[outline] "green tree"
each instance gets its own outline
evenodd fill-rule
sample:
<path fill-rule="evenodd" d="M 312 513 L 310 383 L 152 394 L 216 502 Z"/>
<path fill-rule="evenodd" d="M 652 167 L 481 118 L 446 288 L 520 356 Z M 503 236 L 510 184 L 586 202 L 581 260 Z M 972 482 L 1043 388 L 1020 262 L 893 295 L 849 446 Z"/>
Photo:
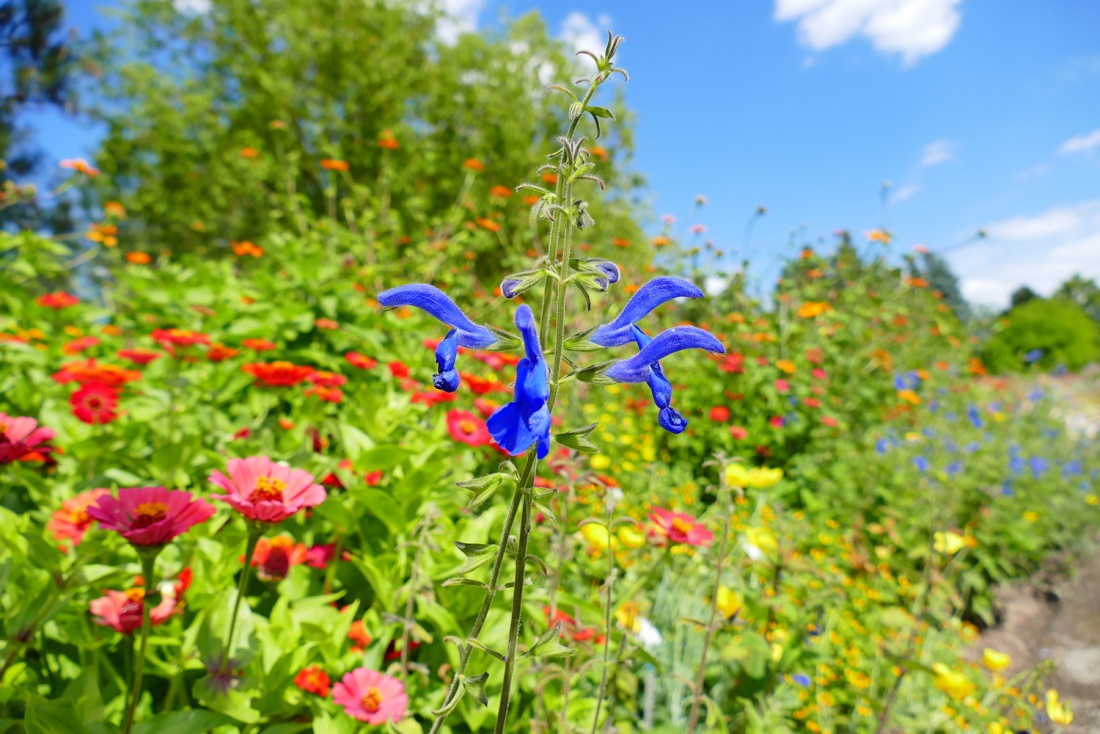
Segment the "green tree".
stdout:
<path fill-rule="evenodd" d="M 259 241 L 272 231 L 305 231 L 320 217 L 356 234 L 339 249 L 375 252 L 367 261 L 413 263 L 434 257 L 431 246 L 436 240 L 461 241 L 458 254 L 474 260 L 473 272 L 496 279 L 502 273 L 499 255 L 478 259 L 478 253 L 505 249 L 521 253 L 542 247 L 515 186 L 532 177 L 530 161 L 553 151 L 555 130 L 547 94 L 530 94 L 533 80 L 547 82 L 574 76 L 577 67 L 534 14 L 519 19 L 498 33 L 464 34 L 451 46 L 440 42 L 434 33 L 439 16 L 416 3 L 385 0 L 217 0 L 206 14 L 179 14 L 161 0 L 137 0 L 123 17 L 117 35 L 100 39 L 106 99 L 93 112 L 108 128 L 97 162 L 104 174 L 97 181 L 102 199 L 121 202 L 128 212 L 119 237 L 127 245 L 176 251 L 223 247 L 236 240 Z M 613 235 L 641 242 L 640 231 L 632 221 L 630 195 L 641 181 L 628 171 L 632 142 L 629 126 L 620 119 L 610 141 L 602 141 L 600 173 L 618 193 L 592 209 L 598 225 L 587 237 L 607 243 Z"/>
<path fill-rule="evenodd" d="M 1100 322 L 1100 288 L 1094 279 L 1087 279 L 1079 274 L 1075 274 L 1061 285 L 1054 295 L 1058 298 L 1064 298 L 1072 301 L 1082 308 L 1093 320 Z"/>
<path fill-rule="evenodd" d="M 1020 287 L 1012 293 L 1010 298 L 1011 310 L 1024 305 L 1032 300 L 1041 299 L 1039 295 L 1029 287 L 1025 285 Z"/>
<path fill-rule="evenodd" d="M 1030 365 L 1043 369 L 1050 369 L 1058 365 L 1064 365 L 1071 370 L 1076 370 L 1094 361 L 1100 360 L 1100 326 L 1088 316 L 1080 306 L 1068 300 L 1036 298 L 1012 309 L 1002 320 L 1002 327 L 986 344 L 983 350 L 983 361 L 995 372 L 1023 371 Z"/>
<path fill-rule="evenodd" d="M 943 300 L 952 310 L 960 321 L 965 322 L 969 320 L 970 308 L 961 291 L 958 278 L 954 273 L 946 259 L 932 252 L 925 252 L 920 255 L 919 263 L 915 260 L 910 262 L 910 275 L 921 278 L 928 282 L 930 289 L 943 294 Z"/>

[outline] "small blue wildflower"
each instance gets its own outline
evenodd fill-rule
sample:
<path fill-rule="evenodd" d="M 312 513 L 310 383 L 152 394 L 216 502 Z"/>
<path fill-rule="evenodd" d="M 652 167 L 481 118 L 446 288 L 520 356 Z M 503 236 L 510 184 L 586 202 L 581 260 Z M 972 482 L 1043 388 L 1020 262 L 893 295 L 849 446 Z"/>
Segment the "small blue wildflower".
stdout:
<path fill-rule="evenodd" d="M 1049 463 L 1044 459 L 1040 457 L 1032 457 L 1029 463 L 1029 467 L 1034 478 L 1039 478 L 1044 475 L 1049 467 Z"/>
<path fill-rule="evenodd" d="M 971 404 L 967 409 L 967 417 L 971 424 L 976 428 L 982 428 L 983 424 L 980 412 L 976 405 Z"/>
<path fill-rule="evenodd" d="M 885 437 L 877 440 L 875 444 L 875 448 L 876 452 L 880 455 L 885 455 L 889 449 L 890 445 L 889 441 Z"/>
<path fill-rule="evenodd" d="M 1082 463 L 1080 459 L 1067 462 L 1062 468 L 1062 474 L 1065 479 L 1074 476 L 1082 475 Z"/>
<path fill-rule="evenodd" d="M 946 412 L 944 416 L 947 421 L 952 423 L 956 421 L 958 417 L 956 413 L 948 411 L 950 412 Z"/>
<path fill-rule="evenodd" d="M 1065 376 L 1068 372 L 1068 368 L 1063 364 L 1059 364 L 1054 368 L 1053 373 L 1056 376 Z"/>
<path fill-rule="evenodd" d="M 923 456 L 918 456 L 913 459 L 913 463 L 916 468 L 922 473 L 927 472 L 930 466 L 928 460 Z"/>
<path fill-rule="evenodd" d="M 928 406 L 929 411 L 933 413 L 937 413 L 940 406 L 940 400 L 934 399 L 929 401 Z"/>
<path fill-rule="evenodd" d="M 1001 491 L 1002 495 L 1006 497 L 1010 497 L 1014 495 L 1014 492 L 1011 480 L 1005 480 L 1002 486 Z"/>
<path fill-rule="evenodd" d="M 906 388 L 906 383 L 903 375 L 898 374 L 894 378 L 893 385 L 896 390 L 902 390 Z"/>
<path fill-rule="evenodd" d="M 1042 390 L 1037 387 L 1030 391 L 1027 396 L 1030 401 L 1035 402 L 1042 400 L 1045 394 Z"/>
<path fill-rule="evenodd" d="M 964 453 L 969 454 L 973 454 L 981 448 L 981 444 L 978 442 L 971 442 L 963 447 Z"/>
<path fill-rule="evenodd" d="M 943 444 L 946 451 L 950 453 L 956 453 L 958 450 L 958 446 L 953 440 L 949 438 L 945 438 Z"/>
<path fill-rule="evenodd" d="M 1023 358 L 1026 364 L 1031 364 L 1040 360 L 1045 352 L 1041 349 L 1032 349 L 1025 354 Z"/>
<path fill-rule="evenodd" d="M 988 407 L 989 411 L 993 413 L 1000 412 L 1001 408 L 1001 404 L 1000 401 L 992 401 Z"/>
<path fill-rule="evenodd" d="M 435 354 L 439 372 L 432 378 L 435 388 L 447 392 L 456 392 L 460 381 L 455 365 L 459 346 L 470 348 L 486 348 L 498 342 L 498 337 L 486 327 L 474 324 L 446 294 L 433 286 L 425 284 L 410 284 L 389 289 L 378 295 L 379 304 L 387 308 L 409 306 L 423 310 L 452 328 L 438 345 Z"/>
<path fill-rule="evenodd" d="M 705 297 L 703 292 L 689 281 L 679 278 L 664 276 L 653 279 L 644 285 L 634 294 L 618 317 L 610 323 L 598 327 L 589 338 L 593 343 L 605 347 L 620 346 L 635 340 L 631 327 L 659 306 L 673 299 L 682 297 L 697 298 Z"/>
<path fill-rule="evenodd" d="M 788 403 L 792 406 L 797 406 L 799 403 L 798 399 L 794 396 L 789 396 L 788 399 Z"/>
<path fill-rule="evenodd" d="M 527 304 L 523 304 L 516 310 L 515 323 L 522 336 L 526 355 L 517 365 L 517 374 L 513 401 L 501 407 L 490 416 L 487 422 L 489 432 L 499 445 L 512 456 L 519 456 L 537 442 L 539 459 L 546 457 L 550 446 L 551 415 L 547 403 L 550 395 L 547 364 L 543 356 L 533 313 Z"/>
<path fill-rule="evenodd" d="M 798 685 L 804 687 L 809 687 L 811 684 L 811 680 L 807 675 L 803 674 L 796 674 L 791 676 L 791 680 Z"/>
<path fill-rule="evenodd" d="M 935 438 L 936 434 L 935 430 L 929 427 L 925 427 L 927 428 L 922 429 L 922 434 L 926 437 L 930 439 Z"/>
<path fill-rule="evenodd" d="M 1017 455 L 1010 458 L 1009 469 L 1012 474 L 1017 475 L 1023 471 L 1025 465 L 1023 459 Z"/>
<path fill-rule="evenodd" d="M 959 473 L 963 470 L 963 465 L 960 461 L 956 461 L 948 464 L 945 468 L 945 473 L 949 476 L 953 476 Z"/>

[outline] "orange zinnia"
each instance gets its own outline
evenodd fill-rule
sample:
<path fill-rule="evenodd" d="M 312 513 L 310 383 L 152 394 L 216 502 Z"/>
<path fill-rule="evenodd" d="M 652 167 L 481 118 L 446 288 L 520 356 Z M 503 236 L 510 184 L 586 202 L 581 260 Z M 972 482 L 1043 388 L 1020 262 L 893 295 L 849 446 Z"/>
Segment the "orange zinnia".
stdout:
<path fill-rule="evenodd" d="M 346 161 L 338 159 L 331 159 L 328 158 L 321 160 L 320 164 L 323 169 L 328 170 L 345 172 L 349 170 L 349 165 Z"/>
<path fill-rule="evenodd" d="M 652 245 L 656 247 L 663 247 L 671 244 L 671 239 L 663 235 L 659 235 L 651 240 Z"/>
<path fill-rule="evenodd" d="M 258 152 L 254 147 L 246 146 L 239 151 L 240 157 L 248 159 L 253 159 L 258 157 Z"/>
<path fill-rule="evenodd" d="M 399 144 L 391 130 L 387 130 L 383 130 L 378 141 L 378 146 L 385 149 L 398 149 Z"/>
<path fill-rule="evenodd" d="M 612 245 L 619 247 L 627 247 L 631 245 L 630 240 L 624 238 L 618 237 L 613 237 L 611 240 Z"/>
<path fill-rule="evenodd" d="M 469 158 L 464 161 L 464 167 L 471 170 L 478 171 L 484 171 L 484 164 L 476 158 Z"/>
<path fill-rule="evenodd" d="M 501 229 L 501 225 L 497 222 L 486 218 L 477 218 L 476 221 L 477 225 L 489 231 L 496 233 Z"/>
<path fill-rule="evenodd" d="M 249 241 L 232 242 L 231 246 L 235 254 L 242 257 L 248 255 L 257 258 L 263 255 L 264 251 L 262 247 L 260 247 Z"/>
<path fill-rule="evenodd" d="M 509 198 L 512 194 L 512 190 L 505 186 L 497 184 L 490 189 L 490 195 L 501 198 Z"/>
<path fill-rule="evenodd" d="M 75 170 L 90 177 L 98 177 L 99 171 L 93 167 L 85 160 L 81 158 L 75 159 L 65 159 L 60 162 L 60 167 Z"/>
<path fill-rule="evenodd" d="M 145 252 L 135 251 L 133 252 L 129 252 L 125 254 L 125 259 L 132 264 L 147 264 L 151 262 L 151 256 Z"/>

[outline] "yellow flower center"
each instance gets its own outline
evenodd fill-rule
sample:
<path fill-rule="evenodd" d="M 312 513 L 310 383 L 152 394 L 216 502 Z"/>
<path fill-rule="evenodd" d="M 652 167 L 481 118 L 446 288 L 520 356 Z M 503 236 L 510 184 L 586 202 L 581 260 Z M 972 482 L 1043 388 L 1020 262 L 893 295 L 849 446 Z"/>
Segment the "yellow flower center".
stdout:
<path fill-rule="evenodd" d="M 130 601 L 135 603 L 143 601 L 144 595 L 144 590 L 140 588 L 134 588 L 125 592 L 125 594 Z"/>
<path fill-rule="evenodd" d="M 262 476 L 257 478 L 254 490 L 249 497 L 250 502 L 267 501 L 282 501 L 282 494 L 286 487 L 286 483 L 279 479 L 266 476 Z"/>
<path fill-rule="evenodd" d="M 381 708 L 382 700 L 382 693 L 378 688 L 373 686 L 368 688 L 366 693 L 361 700 L 361 704 L 364 710 L 368 713 L 375 713 Z"/>
<path fill-rule="evenodd" d="M 134 527 L 139 528 L 144 528 L 163 520 L 164 520 L 167 514 L 167 505 L 162 502 L 147 502 L 140 504 L 136 507 L 133 522 Z"/>
<path fill-rule="evenodd" d="M 459 425 L 460 430 L 465 434 L 471 434 L 475 432 L 476 428 L 475 424 L 468 420 L 461 420 Z"/>
<path fill-rule="evenodd" d="M 691 522 L 680 518 L 674 518 L 672 522 L 672 528 L 677 531 L 686 535 L 690 533 L 694 526 Z"/>

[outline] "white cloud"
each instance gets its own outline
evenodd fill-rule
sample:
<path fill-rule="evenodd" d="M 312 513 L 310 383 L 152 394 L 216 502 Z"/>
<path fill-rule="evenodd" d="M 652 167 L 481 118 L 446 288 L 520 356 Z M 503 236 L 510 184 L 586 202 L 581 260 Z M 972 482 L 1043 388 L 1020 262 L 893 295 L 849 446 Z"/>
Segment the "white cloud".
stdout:
<path fill-rule="evenodd" d="M 471 32 L 476 30 L 480 13 L 485 4 L 485 0 L 441 0 L 439 6 L 446 16 L 437 22 L 436 32 L 440 40 L 444 43 L 450 45 L 454 44 L 462 33 Z"/>
<path fill-rule="evenodd" d="M 890 197 L 890 203 L 895 204 L 903 202 L 911 198 L 921 191 L 921 185 L 914 183 L 907 183 L 899 187 Z"/>
<path fill-rule="evenodd" d="M 932 142 L 925 147 L 919 164 L 923 167 L 931 166 L 950 161 L 955 159 L 956 155 L 957 144 L 949 140 L 941 139 Z"/>
<path fill-rule="evenodd" d="M 573 11 L 564 20 L 561 27 L 560 37 L 572 51 L 587 50 L 592 52 L 599 56 L 605 47 L 607 40 L 605 29 L 611 25 L 610 16 L 600 15 L 594 23 L 585 13 L 578 11 Z"/>
<path fill-rule="evenodd" d="M 192 14 L 204 14 L 210 11 L 212 4 L 212 0 L 173 0 L 172 4 L 174 9 L 179 13 Z"/>
<path fill-rule="evenodd" d="M 1068 140 L 1059 148 L 1059 152 L 1064 155 L 1068 154 L 1081 153 L 1091 154 L 1095 148 L 1100 147 L 1100 128 L 1090 133 L 1074 137 Z"/>
<path fill-rule="evenodd" d="M 962 0 L 775 0 L 775 18 L 780 21 L 798 21 L 798 42 L 815 50 L 821 50 L 842 44 L 858 34 L 866 37 L 879 52 L 900 55 L 905 66 L 910 66 L 923 57 L 939 51 L 949 42 L 959 27 L 960 17 L 957 7 Z"/>
<path fill-rule="evenodd" d="M 1077 204 L 1052 208 L 1033 216 L 1017 216 L 985 226 L 987 238 L 978 244 L 948 256 L 956 273 L 960 274 L 964 296 L 977 303 L 1006 308 L 1011 293 L 1025 284 L 1040 294 L 1049 295 L 1072 274 L 1080 273 L 1087 277 L 1100 277 L 1100 198 Z"/>

